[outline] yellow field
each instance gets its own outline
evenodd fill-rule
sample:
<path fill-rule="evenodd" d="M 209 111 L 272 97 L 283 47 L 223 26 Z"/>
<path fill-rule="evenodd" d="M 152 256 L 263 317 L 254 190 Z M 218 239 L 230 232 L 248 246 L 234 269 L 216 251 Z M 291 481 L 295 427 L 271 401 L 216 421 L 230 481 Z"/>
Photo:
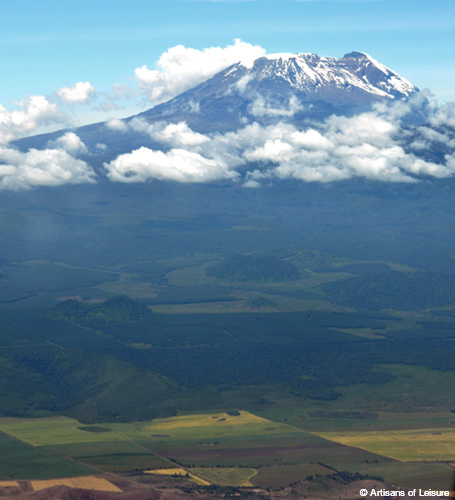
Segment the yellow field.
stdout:
<path fill-rule="evenodd" d="M 269 421 L 242 410 L 238 416 L 232 416 L 225 413 L 209 414 L 187 415 L 153 420 L 149 430 L 154 431 L 167 431 L 175 429 L 186 429 L 196 427 L 207 427 L 220 426 L 220 424 L 232 426 L 242 426 L 246 424 L 257 423 L 270 423 Z"/>
<path fill-rule="evenodd" d="M 143 471 L 149 474 L 168 475 L 186 476 L 188 474 L 191 480 L 197 484 L 207 486 L 211 485 L 211 483 L 202 478 L 197 476 L 186 470 L 181 468 L 175 468 L 173 469 L 162 469 L 147 471 Z"/>
<path fill-rule="evenodd" d="M 419 429 L 396 431 L 352 432 L 330 432 L 314 433 L 322 437 L 339 443 L 364 449 L 374 453 L 396 459 L 402 461 L 418 461 L 422 460 L 433 461 L 439 460 L 444 461 L 455 460 L 455 429 L 451 428 L 432 428 L 428 429 Z"/>
<path fill-rule="evenodd" d="M 36 491 L 55 486 L 62 485 L 74 488 L 81 488 L 93 490 L 113 492 L 121 492 L 122 490 L 105 479 L 92 476 L 84 476 L 86 477 L 67 478 L 48 480 L 35 480 L 31 481 L 32 487 Z"/>
<path fill-rule="evenodd" d="M 15 487 L 19 487 L 19 485 L 17 481 L 0 481 L 0 488 Z"/>
<path fill-rule="evenodd" d="M 185 469 L 179 468 L 172 468 L 170 469 L 161 469 L 145 471 L 144 472 L 149 474 L 168 475 L 173 475 L 184 476 L 188 473 Z"/>

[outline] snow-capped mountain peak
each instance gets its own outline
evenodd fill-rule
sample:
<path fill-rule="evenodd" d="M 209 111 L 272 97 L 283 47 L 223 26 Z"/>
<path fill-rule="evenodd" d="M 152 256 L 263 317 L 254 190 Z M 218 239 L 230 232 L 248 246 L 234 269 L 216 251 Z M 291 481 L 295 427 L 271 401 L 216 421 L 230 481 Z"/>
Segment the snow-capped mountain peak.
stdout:
<path fill-rule="evenodd" d="M 281 80 L 296 90 L 308 94 L 317 94 L 321 96 L 338 89 L 349 92 L 360 91 L 375 96 L 393 99 L 407 97 L 418 90 L 408 81 L 367 54 L 360 52 L 352 52 L 341 58 L 325 57 L 307 53 L 294 54 L 284 53 L 266 55 L 256 60 L 253 65 L 247 68 L 241 64 L 235 66 L 253 75 L 255 80 Z M 229 74 L 234 75 L 235 69 L 231 67 Z"/>

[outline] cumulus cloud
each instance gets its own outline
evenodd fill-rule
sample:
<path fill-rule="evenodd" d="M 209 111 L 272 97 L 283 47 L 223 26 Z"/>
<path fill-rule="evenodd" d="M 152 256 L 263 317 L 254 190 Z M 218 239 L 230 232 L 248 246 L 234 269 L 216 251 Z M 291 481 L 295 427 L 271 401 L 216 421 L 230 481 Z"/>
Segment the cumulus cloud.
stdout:
<path fill-rule="evenodd" d="M 62 124 L 67 122 L 66 116 L 59 111 L 57 105 L 48 101 L 44 96 L 32 95 L 27 99 L 22 100 L 17 104 L 20 109 L 9 112 L 0 104 L 0 144 L 5 144 L 42 126 L 46 126 L 52 124 Z"/>
<path fill-rule="evenodd" d="M 64 184 L 93 183 L 95 174 L 91 167 L 85 162 L 75 158 L 62 149 L 48 149 L 42 150 L 30 149 L 26 154 L 11 148 L 2 147 L 0 151 L 0 189 L 20 190 L 40 186 L 56 186 Z"/>
<path fill-rule="evenodd" d="M 59 89 L 56 93 L 61 99 L 70 104 L 88 104 L 93 96 L 96 94 L 95 90 L 91 84 L 87 81 L 85 82 L 79 82 L 69 87 L 63 87 Z"/>
<path fill-rule="evenodd" d="M 175 123 L 157 122 L 150 124 L 144 120 L 137 118 L 131 121 L 130 125 L 130 129 L 140 132 L 146 133 L 155 141 L 165 144 L 169 144 L 175 147 L 192 147 L 200 145 L 211 140 L 208 136 L 195 132 L 184 122 Z"/>
<path fill-rule="evenodd" d="M 189 48 L 179 45 L 171 48 L 162 54 L 156 65 L 157 69 L 151 70 L 145 65 L 135 70 L 135 75 L 140 84 L 140 88 L 154 104 L 166 101 L 178 94 L 203 82 L 217 73 L 235 63 L 240 62 L 247 67 L 251 66 L 254 60 L 264 55 L 265 51 L 262 47 L 253 45 L 236 39 L 233 44 L 225 47 L 213 47 L 200 50 Z"/>
<path fill-rule="evenodd" d="M 50 141 L 48 144 L 49 147 L 58 149 L 62 149 L 73 155 L 75 155 L 88 152 L 86 145 L 82 141 L 74 132 L 68 132 L 54 141 Z"/>
<path fill-rule="evenodd" d="M 229 169 L 223 164 L 194 152 L 183 149 L 173 149 L 166 153 L 143 147 L 130 153 L 122 155 L 105 166 L 108 176 L 112 181 L 129 182 L 143 182 L 149 179 L 170 180 L 181 182 L 206 182 L 223 179 L 234 179 L 238 177 L 238 173 Z"/>

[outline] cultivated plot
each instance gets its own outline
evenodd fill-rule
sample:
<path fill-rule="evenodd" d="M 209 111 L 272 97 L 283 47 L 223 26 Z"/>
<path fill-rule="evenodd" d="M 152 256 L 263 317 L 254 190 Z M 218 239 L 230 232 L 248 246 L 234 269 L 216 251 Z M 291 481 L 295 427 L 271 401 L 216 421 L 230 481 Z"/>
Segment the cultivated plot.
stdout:
<path fill-rule="evenodd" d="M 385 456 L 402 461 L 418 461 L 422 460 L 435 461 L 449 461 L 455 459 L 455 429 L 451 428 L 432 428 L 428 429 L 419 429 L 395 431 L 349 432 L 327 432 L 319 433 L 320 436 L 346 445 L 360 448 Z"/>
<path fill-rule="evenodd" d="M 85 476 L 87 477 L 68 478 L 45 480 L 41 480 L 31 481 L 32 486 L 35 491 L 37 491 L 55 486 L 62 485 L 74 488 L 82 488 L 100 491 L 121 492 L 122 490 L 105 479 L 103 478 L 92 476 Z"/>

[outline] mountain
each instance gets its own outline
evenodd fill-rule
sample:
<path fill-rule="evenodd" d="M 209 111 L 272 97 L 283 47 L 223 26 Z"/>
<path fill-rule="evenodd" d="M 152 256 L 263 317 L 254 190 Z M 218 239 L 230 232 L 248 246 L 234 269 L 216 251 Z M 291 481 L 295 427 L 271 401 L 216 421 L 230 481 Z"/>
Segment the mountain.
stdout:
<path fill-rule="evenodd" d="M 419 90 L 405 79 L 364 53 L 352 52 L 339 59 L 311 54 L 277 54 L 258 58 L 250 68 L 240 63 L 232 65 L 205 82 L 167 102 L 138 115 L 148 121 L 163 119 L 170 121 L 186 121 L 195 131 L 204 132 L 230 130 L 240 127 L 247 120 L 266 124 L 282 119 L 302 124 L 311 120 L 321 120 L 332 114 L 351 115 L 369 109 L 373 103 L 383 100 L 387 101 L 407 98 Z"/>
<path fill-rule="evenodd" d="M 160 121 L 176 123 L 185 121 L 190 128 L 200 133 L 223 132 L 237 129 L 248 123 L 256 122 L 265 125 L 285 120 L 300 126 L 320 121 L 334 114 L 348 116 L 368 110 L 374 103 L 382 101 L 388 102 L 408 98 L 419 91 L 415 86 L 368 55 L 360 52 L 351 52 L 342 58 L 324 57 L 312 54 L 275 54 L 256 59 L 252 65 L 247 66 L 239 62 L 223 70 L 201 84 L 173 98 L 142 113 L 122 120 L 126 124 L 137 118 L 149 123 Z M 108 128 L 104 122 L 77 128 L 75 132 L 90 149 L 101 143 L 108 145 L 109 153 L 98 152 L 98 156 L 104 161 L 143 146 L 162 149 L 162 145 L 155 142 L 148 136 L 135 130 L 121 132 Z M 62 135 L 66 131 L 25 138 L 14 142 L 20 149 L 25 150 L 31 147 L 42 149 L 46 144 Z"/>

